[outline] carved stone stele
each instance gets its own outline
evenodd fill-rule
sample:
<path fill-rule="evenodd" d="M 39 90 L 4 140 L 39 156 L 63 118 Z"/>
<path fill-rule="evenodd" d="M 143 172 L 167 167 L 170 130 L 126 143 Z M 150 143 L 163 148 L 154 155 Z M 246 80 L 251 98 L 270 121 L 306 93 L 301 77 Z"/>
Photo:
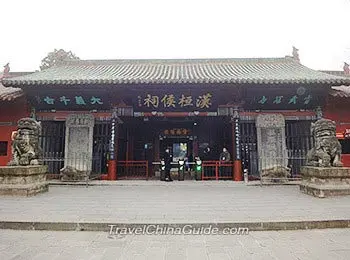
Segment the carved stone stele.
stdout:
<path fill-rule="evenodd" d="M 259 169 L 262 182 L 263 181 L 283 182 L 288 181 L 288 177 L 290 177 L 290 168 L 288 168 L 288 154 L 286 146 L 285 133 L 285 120 L 283 115 L 279 114 L 262 114 L 257 117 L 256 121 L 257 135 L 258 147 L 259 165 Z"/>
<path fill-rule="evenodd" d="M 61 180 L 65 181 L 74 180 L 86 180 L 89 176 L 91 172 L 92 168 L 93 137 L 94 120 L 94 116 L 90 114 L 72 114 L 67 117 L 66 123 L 65 150 L 65 161 L 64 168 L 61 169 Z"/>

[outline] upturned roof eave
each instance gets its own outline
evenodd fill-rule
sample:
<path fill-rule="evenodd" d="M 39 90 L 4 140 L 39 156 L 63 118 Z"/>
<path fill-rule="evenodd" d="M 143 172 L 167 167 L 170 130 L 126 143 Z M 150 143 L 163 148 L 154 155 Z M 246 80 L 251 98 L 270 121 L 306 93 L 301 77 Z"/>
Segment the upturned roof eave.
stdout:
<path fill-rule="evenodd" d="M 256 85 L 277 84 L 321 84 L 337 86 L 342 85 L 350 85 L 350 78 L 332 75 L 310 69 L 290 58 L 233 58 L 231 59 L 197 59 L 167 60 L 79 60 L 53 67 L 46 70 L 23 76 L 12 78 L 5 78 L 2 83 L 7 87 L 20 87 L 40 85 L 65 85 L 69 86 L 76 85 L 126 85 L 131 84 L 135 85 L 160 84 L 252 84 Z"/>
<path fill-rule="evenodd" d="M 13 87 L 18 88 L 36 86 L 40 86 L 47 85 L 45 86 L 66 85 L 70 86 L 77 85 L 146 85 L 155 84 L 153 85 L 168 84 L 180 85 L 187 84 L 209 84 L 213 85 L 218 84 L 233 84 L 238 85 L 242 84 L 247 85 L 270 85 L 268 84 L 277 85 L 283 84 L 290 85 L 304 84 L 311 85 L 320 85 L 339 86 L 343 85 L 350 86 L 350 79 L 339 80 L 329 79 L 322 80 L 316 79 L 311 80 L 307 79 L 299 79 L 295 80 L 291 79 L 275 79 L 271 80 L 253 79 L 211 80 L 206 79 L 202 80 L 188 81 L 190 80 L 168 80 L 154 81 L 146 80 L 142 81 L 116 80 L 111 80 L 107 79 L 105 80 L 98 79 L 94 80 L 32 80 L 34 81 L 24 80 L 20 81 L 16 80 L 3 80 L 2 84 L 6 87 Z"/>

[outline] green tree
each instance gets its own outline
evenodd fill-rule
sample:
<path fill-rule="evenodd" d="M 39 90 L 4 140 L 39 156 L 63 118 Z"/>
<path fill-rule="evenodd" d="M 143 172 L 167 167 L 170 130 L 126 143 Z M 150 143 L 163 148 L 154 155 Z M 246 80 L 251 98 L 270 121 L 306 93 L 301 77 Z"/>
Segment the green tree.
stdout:
<path fill-rule="evenodd" d="M 48 54 L 43 60 L 42 58 L 40 69 L 43 70 L 44 70 L 51 67 L 55 65 L 60 65 L 65 63 L 65 61 L 70 60 L 79 60 L 79 58 L 74 54 L 70 51 L 66 52 L 66 51 L 62 49 L 56 50 L 58 49 L 54 49 L 54 51 L 49 53 Z"/>

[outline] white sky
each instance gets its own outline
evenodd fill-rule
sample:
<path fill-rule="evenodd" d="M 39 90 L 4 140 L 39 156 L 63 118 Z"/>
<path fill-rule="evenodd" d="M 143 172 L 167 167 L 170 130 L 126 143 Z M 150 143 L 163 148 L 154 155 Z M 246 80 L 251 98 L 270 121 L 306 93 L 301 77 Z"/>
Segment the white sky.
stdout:
<path fill-rule="evenodd" d="M 8 61 L 12 71 L 31 71 L 39 69 L 40 61 L 54 48 L 70 50 L 82 59 L 157 58 L 222 58 L 245 57 L 281 57 L 291 54 L 293 44 L 298 48 L 302 64 L 314 69 L 342 70 L 343 61 L 350 62 L 350 0 L 215 0 L 211 1 L 201 0 L 116 0 L 112 1 L 104 0 L 85 1 L 71 0 L 0 0 L 0 12 L 1 36 L 0 45 L 0 70 Z"/>

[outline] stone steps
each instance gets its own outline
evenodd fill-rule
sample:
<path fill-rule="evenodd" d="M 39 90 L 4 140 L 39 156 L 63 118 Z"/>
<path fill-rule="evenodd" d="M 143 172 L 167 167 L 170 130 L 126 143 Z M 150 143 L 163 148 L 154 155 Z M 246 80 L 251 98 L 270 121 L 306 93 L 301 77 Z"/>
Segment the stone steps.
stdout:
<path fill-rule="evenodd" d="M 209 223 L 165 223 L 117 223 L 95 222 L 48 222 L 14 221 L 0 221 L 0 229 L 25 230 L 40 230 L 63 231 L 102 231 L 109 232 L 112 224 L 115 227 L 130 229 L 143 228 L 148 226 L 164 228 L 178 228 L 182 229 L 189 226 L 196 228 L 217 228 L 220 232 L 227 228 L 234 228 L 242 230 L 259 231 L 297 230 L 319 229 L 336 228 L 350 228 L 350 219 L 346 220 L 320 220 L 294 221 L 248 222 L 215 223 L 217 222 Z"/>

